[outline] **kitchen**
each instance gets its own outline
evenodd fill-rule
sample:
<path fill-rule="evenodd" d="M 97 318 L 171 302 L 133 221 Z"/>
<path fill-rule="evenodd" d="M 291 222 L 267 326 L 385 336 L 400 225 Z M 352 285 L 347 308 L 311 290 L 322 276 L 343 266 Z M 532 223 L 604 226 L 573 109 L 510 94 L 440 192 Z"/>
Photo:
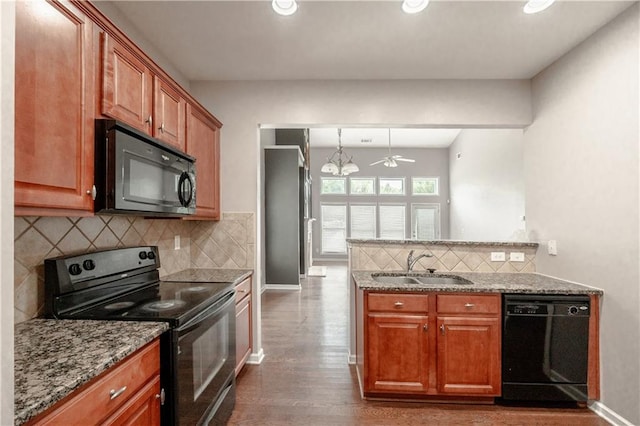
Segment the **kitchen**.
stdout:
<path fill-rule="evenodd" d="M 257 212 L 257 170 L 256 125 L 263 124 L 397 123 L 438 126 L 465 125 L 526 127 L 525 176 L 528 228 L 537 233 L 537 240 L 558 239 L 560 256 L 551 257 L 539 252 L 537 266 L 539 272 L 599 287 L 605 290 L 601 329 L 603 403 L 632 424 L 640 421 L 636 405 L 640 376 L 638 372 L 638 255 L 637 32 L 637 6 L 633 6 L 601 31 L 547 68 L 520 80 L 461 80 L 311 81 L 191 81 L 188 88 L 225 124 L 222 135 L 222 208 L 223 212 Z M 2 158 L 13 158 L 11 131 L 13 119 L 5 108 L 11 106 L 11 61 L 5 61 L 5 52 L 11 57 L 11 46 L 3 43 L 3 87 Z M 14 233 L 12 167 L 2 161 L 2 240 L 7 242 Z M 12 348 L 14 315 L 13 305 L 2 307 L 2 348 Z M 2 266 L 3 284 L 13 281 L 13 248 L 9 243 L 3 250 Z M 11 356 L 3 350 L 2 390 L 11 388 Z M 3 42 L 12 27 L 12 4 L 2 2 Z M 11 423 L 11 401 L 3 401 L 1 423 Z M 14 300 L 13 288 L 4 284 L 3 299 Z M 236 165 L 247 161 L 252 166 L 237 170 Z M 259 246 L 256 242 L 255 258 L 259 258 Z M 594 180 L 593 170 L 602 178 Z"/>

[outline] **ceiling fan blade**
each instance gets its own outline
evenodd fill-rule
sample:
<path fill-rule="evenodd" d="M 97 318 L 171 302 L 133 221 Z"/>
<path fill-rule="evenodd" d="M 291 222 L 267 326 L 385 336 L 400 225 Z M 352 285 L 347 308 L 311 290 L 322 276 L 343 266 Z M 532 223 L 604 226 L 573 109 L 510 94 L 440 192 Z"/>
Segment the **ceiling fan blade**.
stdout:
<path fill-rule="evenodd" d="M 404 158 L 395 158 L 396 161 L 407 162 L 409 162 L 414 163 L 415 161 L 414 159 Z"/>
<path fill-rule="evenodd" d="M 380 160 L 379 160 L 372 163 L 370 163 L 370 167 L 371 166 L 377 165 L 383 163 L 388 160 L 385 158 Z"/>

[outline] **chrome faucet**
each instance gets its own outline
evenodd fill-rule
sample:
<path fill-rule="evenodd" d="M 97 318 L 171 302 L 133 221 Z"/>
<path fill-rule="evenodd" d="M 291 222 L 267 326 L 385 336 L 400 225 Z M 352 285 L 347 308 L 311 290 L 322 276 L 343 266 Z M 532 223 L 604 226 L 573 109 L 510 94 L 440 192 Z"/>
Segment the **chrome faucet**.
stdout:
<path fill-rule="evenodd" d="M 431 254 L 422 254 L 417 257 L 413 257 L 414 250 L 411 250 L 407 258 L 407 272 L 408 272 L 412 271 L 413 267 L 418 260 L 424 257 L 424 258 L 429 257 L 433 257 L 433 255 Z"/>

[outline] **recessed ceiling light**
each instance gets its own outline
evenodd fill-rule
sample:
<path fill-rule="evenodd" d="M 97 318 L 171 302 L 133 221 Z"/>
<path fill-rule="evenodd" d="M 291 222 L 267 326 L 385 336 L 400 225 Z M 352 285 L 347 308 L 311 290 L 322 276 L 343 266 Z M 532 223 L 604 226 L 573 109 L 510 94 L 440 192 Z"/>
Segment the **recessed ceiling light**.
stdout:
<path fill-rule="evenodd" d="M 552 5 L 556 0 L 529 0 L 525 5 L 523 9 L 524 13 L 528 14 L 532 14 L 540 12 L 546 9 Z"/>
<path fill-rule="evenodd" d="M 277 13 L 284 16 L 289 16 L 293 14 L 297 11 L 298 6 L 295 0 L 272 0 L 272 6 L 273 10 Z"/>
<path fill-rule="evenodd" d="M 429 0 L 404 0 L 402 6 L 402 10 L 406 13 L 410 14 L 414 14 L 420 12 L 426 8 L 429 4 Z"/>

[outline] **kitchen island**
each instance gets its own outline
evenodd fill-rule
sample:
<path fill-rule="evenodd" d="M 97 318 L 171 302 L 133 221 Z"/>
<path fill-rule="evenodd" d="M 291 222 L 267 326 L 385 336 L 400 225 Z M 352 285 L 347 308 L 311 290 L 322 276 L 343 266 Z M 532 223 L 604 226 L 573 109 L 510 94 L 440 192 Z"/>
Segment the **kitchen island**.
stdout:
<path fill-rule="evenodd" d="M 16 425 L 20 425 L 42 413 L 115 365 L 157 338 L 169 327 L 166 323 L 156 322 L 73 320 L 35 319 L 15 325 L 15 413 L 14 417 Z"/>

